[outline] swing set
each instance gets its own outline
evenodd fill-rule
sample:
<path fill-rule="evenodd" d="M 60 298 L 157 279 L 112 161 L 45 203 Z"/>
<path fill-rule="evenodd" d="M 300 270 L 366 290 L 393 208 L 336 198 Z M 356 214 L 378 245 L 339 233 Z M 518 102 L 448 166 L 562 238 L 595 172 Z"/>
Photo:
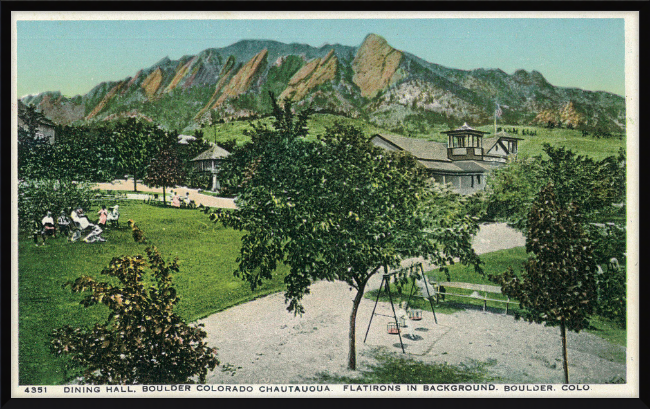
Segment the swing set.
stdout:
<path fill-rule="evenodd" d="M 389 274 L 387 266 L 384 266 L 384 272 L 381 284 L 378 291 L 375 304 L 373 310 L 365 336 L 364 343 L 366 342 L 371 325 L 373 317 L 377 315 L 394 318 L 394 322 L 389 322 L 387 326 L 387 330 L 389 334 L 398 334 L 402 351 L 405 354 L 404 345 L 402 341 L 400 327 L 406 326 L 404 320 L 398 320 L 395 310 L 390 288 L 390 280 L 391 276 L 395 276 L 406 275 L 407 278 L 411 278 L 412 283 L 407 304 L 407 308 L 412 297 L 425 298 L 429 300 L 435 323 L 437 324 L 437 319 L 434 308 L 432 298 L 423 268 L 422 263 L 417 263 L 408 267 L 402 268 Z M 391 306 L 393 312 L 393 316 L 376 313 L 376 308 L 383 288 L 388 295 Z M 416 279 L 413 275 L 421 275 L 425 287 L 427 292 L 427 296 L 413 294 L 415 289 Z M 422 310 L 409 311 L 409 319 L 416 321 L 422 319 Z"/>

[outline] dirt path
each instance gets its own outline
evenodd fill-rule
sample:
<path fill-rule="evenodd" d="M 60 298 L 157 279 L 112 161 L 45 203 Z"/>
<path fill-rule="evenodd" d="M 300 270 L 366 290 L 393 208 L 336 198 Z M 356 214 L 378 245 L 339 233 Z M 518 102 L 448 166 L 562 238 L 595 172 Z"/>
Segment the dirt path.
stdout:
<path fill-rule="evenodd" d="M 306 313 L 300 318 L 286 312 L 283 294 L 274 294 L 215 314 L 203 320 L 210 344 L 218 347 L 221 365 L 208 376 L 208 383 L 312 383 L 319 372 L 348 376 L 356 374 L 347 371 L 348 323 L 354 294 L 346 284 L 339 282 L 320 282 L 313 285 L 311 294 L 304 298 Z M 495 313 L 467 310 L 450 315 L 438 314 L 438 325 L 426 312 L 423 320 L 418 322 L 414 332 L 420 338 L 417 342 L 404 339 L 409 357 L 427 362 L 470 363 L 477 361 L 490 363 L 489 372 L 505 381 L 527 383 L 537 382 L 562 383 L 561 340 L 558 329 L 517 321 L 513 317 Z M 571 382 L 603 383 L 618 378 L 625 378 L 625 365 L 612 361 L 624 348 L 612 345 L 598 337 L 584 332 L 568 334 Z M 366 344 L 363 340 L 375 301 L 363 298 L 357 317 L 357 356 L 359 368 L 373 363 L 372 353 L 378 349 L 402 355 L 398 338 L 385 332 L 388 318 L 375 317 Z M 475 251 L 481 253 L 525 245 L 523 236 L 502 224 L 483 225 L 474 242 Z M 384 303 L 377 308 L 389 314 L 388 304 Z M 380 279 L 372 284 L 378 288 Z"/>
<path fill-rule="evenodd" d="M 169 194 L 171 190 L 177 192 L 181 197 L 185 197 L 187 191 L 191 200 L 194 200 L 197 205 L 202 204 L 209 207 L 234 209 L 236 206 L 233 199 L 227 198 L 216 197 L 204 194 L 198 192 L 198 189 L 193 189 L 185 187 L 177 187 L 179 188 L 166 189 L 166 194 Z M 111 183 L 99 183 L 95 185 L 95 189 L 108 190 L 124 190 L 128 191 L 133 189 L 133 180 L 116 180 Z M 162 194 L 163 190 L 162 188 L 151 188 L 138 182 L 138 192 L 147 193 L 155 193 Z"/>

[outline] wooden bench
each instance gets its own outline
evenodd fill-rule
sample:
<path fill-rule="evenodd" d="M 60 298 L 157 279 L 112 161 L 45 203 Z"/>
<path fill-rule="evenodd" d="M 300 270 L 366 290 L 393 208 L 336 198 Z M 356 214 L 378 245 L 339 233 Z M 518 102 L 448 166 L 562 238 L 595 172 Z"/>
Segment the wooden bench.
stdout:
<path fill-rule="evenodd" d="M 511 301 L 508 296 L 506 300 L 493 298 L 488 298 L 488 293 L 497 294 L 501 294 L 501 287 L 492 285 L 466 283 L 462 282 L 435 282 L 433 284 L 436 302 L 437 304 L 441 297 L 451 296 L 469 298 L 483 301 L 483 311 L 485 311 L 487 306 L 487 301 L 506 303 L 506 314 L 508 314 L 509 308 L 509 304 L 519 304 L 519 301 Z M 464 294 L 451 292 L 447 289 L 464 289 L 476 292 L 472 294 Z M 441 292 L 441 287 L 443 287 L 445 291 Z"/>

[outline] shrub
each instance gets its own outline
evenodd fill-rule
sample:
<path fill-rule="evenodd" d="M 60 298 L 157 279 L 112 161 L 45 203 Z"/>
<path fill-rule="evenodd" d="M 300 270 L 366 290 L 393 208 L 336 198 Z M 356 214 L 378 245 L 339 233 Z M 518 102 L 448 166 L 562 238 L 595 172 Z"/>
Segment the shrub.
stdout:
<path fill-rule="evenodd" d="M 177 260 L 167 264 L 155 246 L 146 248 L 147 260 L 140 255 L 115 257 L 101 274 L 116 278 L 121 285 L 97 281 L 88 276 L 82 276 L 73 282 L 65 283 L 74 292 L 91 292 L 80 302 L 85 308 L 101 303 L 111 310 L 104 324 L 96 324 L 91 328 L 74 328 L 67 326 L 54 330 L 50 347 L 55 356 L 68 355 L 82 370 L 82 383 L 103 384 L 157 384 L 188 383 L 197 375 L 199 382 L 205 382 L 208 369 L 214 369 L 219 363 L 216 357 L 216 349 L 208 347 L 204 340 L 206 332 L 198 326 L 189 326 L 172 310 L 179 300 L 172 282 L 172 272 L 178 272 Z M 143 279 L 147 270 L 152 273 L 155 283 L 147 288 Z M 130 223 L 136 234 L 135 225 Z"/>

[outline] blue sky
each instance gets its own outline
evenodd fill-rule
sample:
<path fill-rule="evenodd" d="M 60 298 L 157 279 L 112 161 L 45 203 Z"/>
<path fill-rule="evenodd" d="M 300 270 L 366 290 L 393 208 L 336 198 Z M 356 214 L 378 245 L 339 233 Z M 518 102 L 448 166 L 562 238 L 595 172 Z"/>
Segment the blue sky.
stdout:
<path fill-rule="evenodd" d="M 457 69 L 499 68 L 510 74 L 519 69 L 538 70 L 552 85 L 604 91 L 624 95 L 625 84 L 624 65 L 624 19 L 518 19 L 302 20 L 259 20 L 61 21 L 17 21 L 17 92 L 19 97 L 45 91 L 59 91 L 68 96 L 83 94 L 102 81 L 119 80 L 133 75 L 140 69 L 150 66 L 165 56 L 174 59 L 210 48 L 224 47 L 243 39 L 268 39 L 289 43 L 305 43 L 317 47 L 327 43 L 359 46 L 368 33 L 380 34 L 395 48 L 409 52 L 427 61 Z"/>

